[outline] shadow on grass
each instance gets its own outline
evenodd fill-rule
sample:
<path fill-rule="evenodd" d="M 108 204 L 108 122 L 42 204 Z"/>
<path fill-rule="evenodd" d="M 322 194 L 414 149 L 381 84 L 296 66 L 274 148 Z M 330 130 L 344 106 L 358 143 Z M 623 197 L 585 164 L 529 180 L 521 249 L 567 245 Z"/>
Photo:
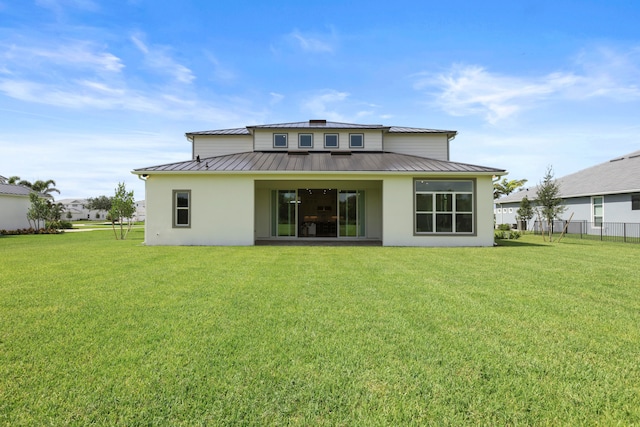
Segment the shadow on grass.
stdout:
<path fill-rule="evenodd" d="M 495 241 L 497 247 L 537 247 L 548 246 L 548 243 L 536 243 L 528 241 L 523 241 L 512 239 L 511 240 L 507 239 L 501 239 Z"/>

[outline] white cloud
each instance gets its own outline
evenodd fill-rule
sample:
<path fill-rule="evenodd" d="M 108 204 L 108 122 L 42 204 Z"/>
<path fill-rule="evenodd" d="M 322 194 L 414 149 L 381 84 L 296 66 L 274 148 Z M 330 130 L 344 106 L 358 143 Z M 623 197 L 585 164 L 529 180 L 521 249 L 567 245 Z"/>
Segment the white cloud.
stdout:
<path fill-rule="evenodd" d="M 183 65 L 175 61 L 169 54 L 169 48 L 160 46 L 155 46 L 149 47 L 142 39 L 144 35 L 137 33 L 130 37 L 135 46 L 144 54 L 146 64 L 156 72 L 163 74 L 167 74 L 173 77 L 177 82 L 188 84 L 192 82 L 195 78 L 191 70 Z"/>
<path fill-rule="evenodd" d="M 213 67 L 212 68 L 212 75 L 216 80 L 223 81 L 231 81 L 235 79 L 235 73 L 225 66 L 219 61 L 215 55 L 208 51 L 205 51 L 205 56 L 209 61 Z"/>
<path fill-rule="evenodd" d="M 97 72 L 120 72 L 124 67 L 121 59 L 109 52 L 105 52 L 103 48 L 92 42 L 76 40 L 68 40 L 64 43 L 58 43 L 54 45 L 50 45 L 45 42 L 42 46 L 7 44 L 0 45 L 4 50 L 0 56 L 6 61 L 5 68 L 29 70 L 39 66 L 47 67 L 52 65 L 64 68 L 79 67 Z"/>
<path fill-rule="evenodd" d="M 494 124 L 528 109 L 535 108 L 541 101 L 582 100 L 595 97 L 605 97 L 621 100 L 640 100 L 640 88 L 636 82 L 640 80 L 640 55 L 637 48 L 621 54 L 610 49 L 601 48 L 582 52 L 576 58 L 574 71 L 557 71 L 541 76 L 515 76 L 491 72 L 482 66 L 474 65 L 455 65 L 445 72 L 439 74 L 421 73 L 415 75 L 416 80 L 414 87 L 418 90 L 424 90 L 435 96 L 435 104 L 448 113 L 455 116 L 480 115 L 489 123 Z"/>
<path fill-rule="evenodd" d="M 42 7 L 52 10 L 57 13 L 60 14 L 65 7 L 71 7 L 83 10 L 90 11 L 97 11 L 99 8 L 98 4 L 92 0 L 36 0 L 36 4 Z"/>
<path fill-rule="evenodd" d="M 346 118 L 335 110 L 336 106 L 340 106 L 349 97 L 349 93 L 345 92 L 341 92 L 334 90 L 328 90 L 312 96 L 304 101 L 302 106 L 303 110 L 307 111 L 314 115 L 314 117 L 335 121 L 347 121 Z"/>
<path fill-rule="evenodd" d="M 270 104 L 273 105 L 280 103 L 285 97 L 285 96 L 279 93 L 274 92 L 270 92 L 269 94 L 271 98 Z"/>
<path fill-rule="evenodd" d="M 322 38 L 327 38 L 327 36 L 304 34 L 297 30 L 295 30 L 287 36 L 296 43 L 303 51 L 310 52 L 321 52 L 332 53 L 334 49 L 331 43 L 325 40 L 322 40 Z"/>

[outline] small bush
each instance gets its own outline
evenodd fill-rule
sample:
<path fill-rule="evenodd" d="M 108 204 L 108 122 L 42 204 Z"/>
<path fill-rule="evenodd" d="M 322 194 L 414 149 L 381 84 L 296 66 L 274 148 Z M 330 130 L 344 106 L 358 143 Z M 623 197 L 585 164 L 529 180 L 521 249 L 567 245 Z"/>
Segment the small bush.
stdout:
<path fill-rule="evenodd" d="M 41 234 L 58 234 L 62 231 L 55 229 L 48 229 L 42 228 L 38 229 L 30 228 L 23 228 L 25 229 L 7 230 L 0 230 L 0 235 L 18 235 Z"/>
<path fill-rule="evenodd" d="M 521 237 L 521 233 L 518 231 L 513 230 L 509 229 L 510 230 L 505 230 L 497 229 L 499 230 L 494 230 L 494 238 L 497 239 L 517 239 Z"/>
<path fill-rule="evenodd" d="M 506 231 L 510 231 L 511 229 L 511 225 L 509 224 L 502 224 L 498 225 L 498 230 Z"/>

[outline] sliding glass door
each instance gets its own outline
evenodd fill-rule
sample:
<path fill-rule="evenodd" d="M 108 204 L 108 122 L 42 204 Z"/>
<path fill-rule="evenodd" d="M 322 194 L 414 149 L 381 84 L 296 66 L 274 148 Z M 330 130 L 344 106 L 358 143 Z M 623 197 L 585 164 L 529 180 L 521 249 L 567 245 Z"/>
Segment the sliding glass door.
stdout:
<path fill-rule="evenodd" d="M 339 237 L 365 237 L 364 192 L 365 191 L 349 190 L 341 190 L 338 195 L 339 207 Z"/>
<path fill-rule="evenodd" d="M 272 193 L 272 236 L 283 237 L 291 237 L 296 236 L 296 231 L 297 195 L 296 190 L 274 190 Z"/>
<path fill-rule="evenodd" d="M 271 237 L 365 237 L 365 192 L 361 190 L 310 189 L 300 189 L 296 190 L 271 190 Z"/>

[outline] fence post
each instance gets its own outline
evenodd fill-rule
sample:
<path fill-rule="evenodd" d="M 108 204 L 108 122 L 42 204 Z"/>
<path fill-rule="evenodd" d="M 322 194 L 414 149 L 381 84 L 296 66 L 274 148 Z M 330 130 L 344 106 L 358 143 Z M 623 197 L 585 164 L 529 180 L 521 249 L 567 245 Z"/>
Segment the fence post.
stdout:
<path fill-rule="evenodd" d="M 626 243 L 626 223 L 623 223 L 623 242 Z"/>
<path fill-rule="evenodd" d="M 602 222 L 600 225 L 600 239 L 602 242 L 603 238 L 603 233 L 604 225 Z"/>

